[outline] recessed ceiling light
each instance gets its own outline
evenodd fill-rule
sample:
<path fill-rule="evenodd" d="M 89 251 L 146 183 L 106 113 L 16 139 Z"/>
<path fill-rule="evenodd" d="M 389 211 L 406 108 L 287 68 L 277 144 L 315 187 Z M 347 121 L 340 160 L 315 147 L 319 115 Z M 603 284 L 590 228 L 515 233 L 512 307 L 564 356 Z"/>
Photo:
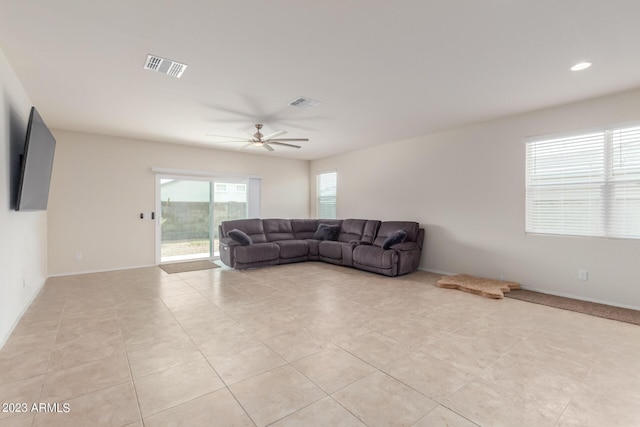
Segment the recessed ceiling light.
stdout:
<path fill-rule="evenodd" d="M 571 70 L 574 71 L 578 71 L 586 69 L 590 67 L 591 67 L 592 63 L 590 62 L 580 62 L 571 67 Z"/>

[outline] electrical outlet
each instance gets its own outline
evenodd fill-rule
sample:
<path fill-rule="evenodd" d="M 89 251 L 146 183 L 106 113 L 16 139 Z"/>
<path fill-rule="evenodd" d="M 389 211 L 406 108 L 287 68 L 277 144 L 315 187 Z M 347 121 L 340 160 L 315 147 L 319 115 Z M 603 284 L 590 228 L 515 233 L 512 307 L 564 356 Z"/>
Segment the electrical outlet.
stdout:
<path fill-rule="evenodd" d="M 578 275 L 579 280 L 586 281 L 588 280 L 588 271 L 584 270 L 579 270 Z"/>
<path fill-rule="evenodd" d="M 75 255 L 75 259 L 77 260 L 81 260 L 82 258 L 82 253 L 80 252 L 76 252 Z"/>

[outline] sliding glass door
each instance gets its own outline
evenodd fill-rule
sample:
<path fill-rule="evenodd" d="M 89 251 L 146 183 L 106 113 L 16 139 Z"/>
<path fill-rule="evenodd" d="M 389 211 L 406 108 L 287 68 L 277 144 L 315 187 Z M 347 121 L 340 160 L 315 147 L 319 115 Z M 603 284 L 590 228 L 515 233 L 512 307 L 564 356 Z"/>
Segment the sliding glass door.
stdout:
<path fill-rule="evenodd" d="M 167 176 L 157 176 L 158 215 L 157 222 L 157 257 L 159 263 L 212 258 L 218 257 L 218 226 L 224 221 L 247 218 L 249 214 L 249 195 L 253 189 L 259 193 L 259 180 L 254 180 L 231 177 L 209 177 L 187 178 Z M 253 197 L 254 205 L 259 204 L 259 198 Z"/>
<path fill-rule="evenodd" d="M 159 219 L 160 235 L 160 262 L 166 262 L 206 258 L 212 258 L 212 183 L 208 181 L 161 178 L 159 183 L 160 205 Z"/>
<path fill-rule="evenodd" d="M 214 180 L 214 206 L 213 225 L 214 247 L 214 256 L 219 256 L 218 247 L 218 226 L 224 221 L 247 218 L 248 212 L 247 189 L 247 185 L 246 181 L 235 181 L 227 179 L 223 181 Z"/>

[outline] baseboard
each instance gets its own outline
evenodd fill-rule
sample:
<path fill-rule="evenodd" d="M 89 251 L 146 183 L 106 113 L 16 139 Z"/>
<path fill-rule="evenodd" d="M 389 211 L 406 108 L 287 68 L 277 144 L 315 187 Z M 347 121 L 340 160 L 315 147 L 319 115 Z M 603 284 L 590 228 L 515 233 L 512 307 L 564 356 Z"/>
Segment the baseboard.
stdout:
<path fill-rule="evenodd" d="M 448 276 L 452 276 L 458 274 L 456 273 L 446 272 L 444 271 L 431 269 L 423 268 L 418 268 L 418 270 L 436 274 L 444 275 Z"/>
<path fill-rule="evenodd" d="M 49 277 L 59 277 L 79 275 L 86 274 L 100 273 L 117 271 L 135 269 L 152 267 L 156 267 L 158 264 L 147 264 L 149 265 L 144 265 L 124 267 L 106 269 L 96 270 L 85 270 L 76 272 L 58 273 L 49 275 Z"/>
<path fill-rule="evenodd" d="M 40 284 L 37 290 L 33 295 L 28 302 L 23 308 L 21 312 L 14 322 L 10 329 L 9 329 L 7 334 L 0 340 L 0 349 L 2 349 L 20 321 L 35 299 L 43 288 L 46 281 L 45 278 Z"/>
<path fill-rule="evenodd" d="M 573 299 L 601 304 L 611 306 L 628 309 L 636 310 L 640 311 L 640 307 L 628 305 L 614 303 L 609 301 L 605 301 L 596 299 L 588 298 L 580 296 L 555 292 L 551 292 L 547 290 L 543 290 L 523 285 L 521 287 L 522 289 L 545 294 L 555 296 Z"/>

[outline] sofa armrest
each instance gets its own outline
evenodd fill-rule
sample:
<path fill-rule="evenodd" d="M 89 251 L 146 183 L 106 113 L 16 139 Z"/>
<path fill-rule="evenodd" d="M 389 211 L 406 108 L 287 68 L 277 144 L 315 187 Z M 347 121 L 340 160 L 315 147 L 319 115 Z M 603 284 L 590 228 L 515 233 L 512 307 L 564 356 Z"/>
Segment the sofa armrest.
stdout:
<path fill-rule="evenodd" d="M 391 246 L 391 249 L 393 249 L 397 251 L 411 251 L 420 249 L 419 245 L 415 242 L 404 242 Z"/>
<path fill-rule="evenodd" d="M 227 246 L 229 247 L 240 246 L 242 245 L 238 242 L 228 237 L 224 238 L 221 238 L 220 241 L 219 240 L 221 246 Z"/>
<path fill-rule="evenodd" d="M 423 247 L 425 236 L 425 230 L 424 228 L 420 228 L 416 240 L 417 243 L 419 248 L 422 249 Z"/>

